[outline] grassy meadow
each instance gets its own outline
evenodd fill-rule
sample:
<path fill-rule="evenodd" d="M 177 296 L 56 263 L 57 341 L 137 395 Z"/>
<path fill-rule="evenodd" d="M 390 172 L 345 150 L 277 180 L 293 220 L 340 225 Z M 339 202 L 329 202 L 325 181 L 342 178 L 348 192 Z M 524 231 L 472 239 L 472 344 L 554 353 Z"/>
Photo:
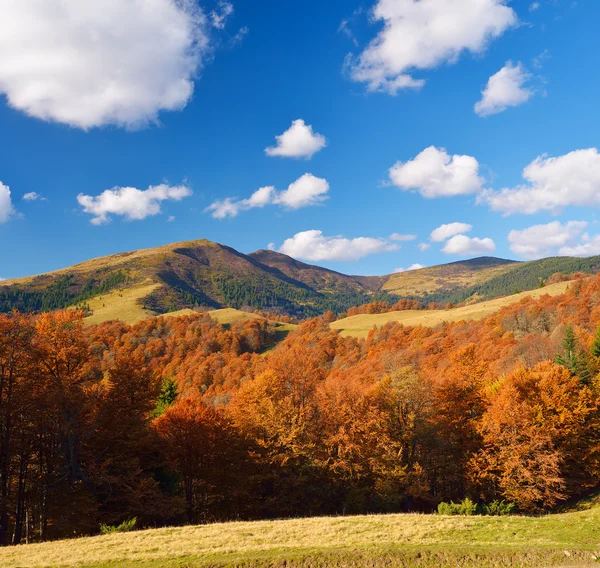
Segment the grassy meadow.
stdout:
<path fill-rule="evenodd" d="M 391 321 L 399 322 L 407 326 L 417 326 L 434 327 L 444 322 L 472 321 L 485 318 L 497 312 L 502 308 L 517 302 L 527 297 L 538 298 L 546 294 L 553 296 L 562 294 L 569 287 L 569 282 L 559 282 L 542 288 L 492 300 L 471 304 L 463 307 L 446 310 L 412 310 L 398 311 L 381 314 L 362 314 L 342 319 L 332 323 L 331 327 L 340 331 L 343 336 L 366 337 L 373 327 L 380 327 Z"/>
<path fill-rule="evenodd" d="M 512 516 L 508 517 L 467 517 L 409 514 L 314 518 L 272 521 L 223 523 L 210 525 L 155 529 L 0 549 L 0 564 L 3 568 L 80 567 L 92 568 L 124 567 L 164 568 L 219 567 L 299 567 L 314 568 L 407 566 L 422 567 L 456 566 L 469 567 L 563 566 L 597 566 L 600 559 L 600 508 L 594 507 L 562 513 L 535 517 Z"/>

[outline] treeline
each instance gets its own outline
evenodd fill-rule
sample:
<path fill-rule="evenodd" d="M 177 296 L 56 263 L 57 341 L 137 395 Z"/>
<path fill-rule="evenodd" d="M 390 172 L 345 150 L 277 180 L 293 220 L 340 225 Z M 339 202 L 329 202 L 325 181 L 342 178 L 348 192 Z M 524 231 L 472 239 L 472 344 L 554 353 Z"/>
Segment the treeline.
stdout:
<path fill-rule="evenodd" d="M 549 283 L 554 275 L 595 274 L 600 271 L 600 256 L 586 258 L 554 257 L 519 264 L 508 272 L 496 276 L 481 284 L 464 288 L 448 290 L 426 294 L 414 298 L 427 305 L 431 302 L 441 304 L 450 303 L 454 305 L 459 304 L 473 297 L 483 300 L 506 296 L 519 292 L 532 290 Z"/>
<path fill-rule="evenodd" d="M 15 314 L 0 316 L 0 540 L 5 544 L 97 533 L 101 525 L 114 526 L 136 517 L 139 526 L 312 515 L 435 510 L 439 503 L 470 499 L 481 507 L 501 500 L 522 512 L 540 512 L 598 486 L 600 471 L 600 321 L 600 278 L 576 281 L 563 296 L 524 300 L 481 322 L 444 324 L 435 329 L 388 324 L 363 339 L 345 338 L 329 328 L 333 313 L 303 323 L 276 347 L 265 352 L 276 336 L 273 323 L 260 319 L 226 329 L 201 314 L 175 318 L 154 318 L 132 326 L 114 322 L 86 328 L 75 310 L 32 316 Z"/>
<path fill-rule="evenodd" d="M 40 286 L 34 282 L 23 287 L 15 286 L 0 286 L 0 313 L 8 313 L 14 310 L 28 313 L 35 312 L 46 312 L 78 305 L 96 296 L 110 291 L 129 281 L 129 277 L 125 271 L 119 270 L 105 277 L 95 276 L 83 278 L 75 274 L 65 274 L 46 286 Z"/>

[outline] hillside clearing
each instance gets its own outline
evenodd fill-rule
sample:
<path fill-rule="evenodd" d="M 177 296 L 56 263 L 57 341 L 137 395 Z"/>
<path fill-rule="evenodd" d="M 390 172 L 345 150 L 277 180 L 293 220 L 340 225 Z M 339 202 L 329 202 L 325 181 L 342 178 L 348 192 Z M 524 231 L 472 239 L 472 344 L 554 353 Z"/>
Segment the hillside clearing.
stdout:
<path fill-rule="evenodd" d="M 390 312 L 382 314 L 361 314 L 333 322 L 330 328 L 340 330 L 343 336 L 366 337 L 373 327 L 380 327 L 393 321 L 409 326 L 417 326 L 434 327 L 444 322 L 452 322 L 478 320 L 490 316 L 504 307 L 520 301 L 524 298 L 529 297 L 536 299 L 544 295 L 556 296 L 564 293 L 569 286 L 570 282 L 559 282 L 542 288 L 505 297 L 473 304 L 458 308 L 453 308 L 449 310 L 411 310 Z"/>
<path fill-rule="evenodd" d="M 152 311 L 144 309 L 140 303 L 140 300 L 146 297 L 160 286 L 157 284 L 146 284 L 148 285 L 134 287 L 125 289 L 118 289 L 86 301 L 93 313 L 93 314 L 84 320 L 90 325 L 112 320 L 119 320 L 128 324 L 133 324 L 155 315 Z"/>
<path fill-rule="evenodd" d="M 514 269 L 519 263 L 512 261 L 505 261 L 501 259 L 489 259 L 497 260 L 500 264 L 478 265 L 468 261 L 464 262 L 459 262 L 391 274 L 382 287 L 383 291 L 394 293 L 401 296 L 420 295 L 427 293 L 433 293 L 441 290 L 460 287 L 465 288 L 486 282 L 499 275 L 507 273 Z"/>
<path fill-rule="evenodd" d="M 373 566 L 593 566 L 600 551 L 600 509 L 593 508 L 585 511 L 534 517 L 450 517 L 434 515 L 405 514 L 346 517 L 313 518 L 278 521 L 244 522 L 157 529 L 0 549 L 0 565 L 6 568 L 141 566 L 145 567 L 240 566 L 304 566 L 308 567 Z"/>

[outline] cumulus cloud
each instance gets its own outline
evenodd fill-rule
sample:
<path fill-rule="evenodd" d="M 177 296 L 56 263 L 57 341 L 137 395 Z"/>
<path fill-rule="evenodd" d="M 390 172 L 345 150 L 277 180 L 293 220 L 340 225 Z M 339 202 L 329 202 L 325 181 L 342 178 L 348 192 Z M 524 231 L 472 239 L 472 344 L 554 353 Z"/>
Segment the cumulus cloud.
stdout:
<path fill-rule="evenodd" d="M 396 186 L 405 191 L 416 190 L 425 198 L 432 198 L 470 194 L 480 192 L 484 180 L 479 174 L 479 163 L 474 157 L 466 155 L 456 155 L 450 156 L 445 149 L 431 146 L 422 151 L 413 159 L 406 162 L 397 162 L 389 171 L 390 180 Z"/>
<path fill-rule="evenodd" d="M 78 0 L 21 0 L 3 2 L 0 23 L 0 94 L 4 93 L 10 106 L 33 117 L 86 129 L 107 125 L 139 127 L 157 120 L 158 112 L 180 110 L 189 102 L 194 89 L 194 81 L 209 47 L 207 18 L 194 0 L 128 0 L 124 1 L 100 0 L 89 2 Z"/>
<path fill-rule="evenodd" d="M 412 77 L 415 71 L 434 68 L 445 63 L 455 63 L 463 52 L 480 53 L 484 51 L 489 41 L 500 36 L 518 21 L 516 13 L 507 4 L 505 0 L 378 0 L 372 11 L 372 19 L 376 22 L 383 22 L 383 29 L 359 56 L 348 61 L 351 78 L 356 81 L 366 83 L 369 90 L 395 94 L 401 89 L 422 87 L 425 80 Z"/>
<path fill-rule="evenodd" d="M 424 252 L 430 248 L 431 248 L 431 245 L 429 243 L 423 242 L 418 244 L 418 247 L 421 252 Z"/>
<path fill-rule="evenodd" d="M 389 236 L 389 240 L 396 241 L 411 241 L 416 240 L 417 236 L 413 234 L 405 234 L 393 233 Z"/>
<path fill-rule="evenodd" d="M 0 182 L 0 223 L 4 223 L 8 221 L 12 214 L 15 212 L 12 203 L 11 196 L 11 192 L 9 187 Z"/>
<path fill-rule="evenodd" d="M 526 183 L 513 188 L 505 188 L 498 191 L 484 190 L 477 200 L 481 203 L 486 203 L 494 210 L 509 214 L 519 213 L 530 214 L 545 210 L 556 213 L 568 206 L 596 207 L 600 205 L 600 155 L 596 148 L 578 150 L 556 157 L 540 156 L 523 169 L 523 177 Z"/>
<path fill-rule="evenodd" d="M 471 238 L 462 234 L 454 236 L 448 240 L 442 250 L 443 253 L 447 254 L 464 256 L 471 255 L 477 255 L 493 253 L 496 250 L 496 246 L 493 240 L 489 238 Z"/>
<path fill-rule="evenodd" d="M 531 76 L 526 70 L 521 63 L 514 64 L 509 60 L 505 66 L 496 73 L 490 77 L 485 88 L 482 92 L 482 99 L 475 104 L 474 109 L 477 114 L 483 117 L 499 113 L 510 107 L 516 107 L 526 102 L 533 96 L 534 92 L 531 88 L 526 87 L 526 83 L 530 80 Z"/>
<path fill-rule="evenodd" d="M 559 254 L 562 256 L 570 256 L 583 257 L 600 255 L 600 235 L 591 236 L 587 233 L 582 235 L 580 244 L 568 245 L 564 246 L 559 249 Z"/>
<path fill-rule="evenodd" d="M 311 261 L 353 261 L 374 254 L 397 250 L 398 246 L 385 239 L 366 237 L 361 237 L 350 239 L 340 236 L 327 237 L 319 230 L 311 230 L 298 233 L 285 241 L 278 251 L 291 257 Z"/>
<path fill-rule="evenodd" d="M 210 212 L 214 218 L 220 219 L 236 217 L 242 211 L 263 207 L 270 204 L 279 205 L 287 209 L 296 209 L 319 204 L 326 200 L 329 189 L 329 185 L 326 179 L 316 177 L 308 172 L 288 186 L 286 190 L 279 192 L 272 186 L 261 187 L 250 198 L 239 200 L 232 198 L 226 198 L 222 200 L 217 200 L 204 210 Z"/>
<path fill-rule="evenodd" d="M 426 267 L 422 265 L 417 263 L 413 264 L 407 268 L 398 268 L 393 271 L 393 273 L 401 273 L 421 269 Z"/>
<path fill-rule="evenodd" d="M 38 193 L 34 192 L 28 192 L 23 195 L 22 199 L 28 201 L 35 201 L 41 199 L 43 199 Z"/>
<path fill-rule="evenodd" d="M 536 259 L 551 255 L 556 253 L 557 249 L 560 249 L 559 254 L 564 254 L 563 251 L 575 244 L 581 234 L 587 226 L 587 222 L 581 221 L 570 221 L 564 224 L 556 221 L 547 224 L 543 224 L 532 226 L 522 230 L 511 230 L 507 238 L 510 244 L 510 250 L 524 258 L 531 259 Z"/>
<path fill-rule="evenodd" d="M 433 230 L 430 235 L 430 240 L 433 242 L 442 242 L 456 235 L 468 232 L 472 230 L 472 225 L 459 222 L 452 222 L 454 223 L 444 224 Z"/>
<path fill-rule="evenodd" d="M 310 159 L 316 153 L 327 146 L 326 138 L 322 135 L 314 132 L 312 125 L 306 125 L 304 119 L 298 119 L 293 121 L 289 129 L 282 134 L 276 137 L 276 146 L 265 148 L 265 152 L 268 156 L 275 157 L 285 157 Z"/>
<path fill-rule="evenodd" d="M 145 190 L 129 187 L 117 187 L 106 190 L 96 197 L 82 194 L 77 195 L 77 200 L 84 212 L 93 215 L 91 223 L 97 225 L 103 224 L 110 221 L 110 215 L 117 215 L 122 216 L 129 220 L 141 220 L 161 213 L 161 202 L 168 200 L 178 201 L 191 195 L 192 191 L 186 185 L 172 186 L 163 184 L 156 186 L 151 186 Z"/>

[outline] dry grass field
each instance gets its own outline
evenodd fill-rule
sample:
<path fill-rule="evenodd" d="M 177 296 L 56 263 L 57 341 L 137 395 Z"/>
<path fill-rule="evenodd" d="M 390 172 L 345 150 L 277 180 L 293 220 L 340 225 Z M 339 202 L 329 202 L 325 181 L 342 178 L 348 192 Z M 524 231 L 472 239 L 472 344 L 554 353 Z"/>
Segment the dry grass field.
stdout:
<path fill-rule="evenodd" d="M 483 283 L 495 277 L 515 269 L 515 263 L 510 263 L 493 266 L 473 266 L 467 262 L 463 263 L 460 262 L 398 273 L 390 275 L 388 279 L 382 286 L 382 290 L 400 295 L 421 295 L 426 292 L 431 293 L 446 289 L 461 287 L 465 288 Z"/>
<path fill-rule="evenodd" d="M 111 320 L 119 320 L 129 324 L 133 324 L 152 316 L 156 315 L 151 311 L 143 309 L 140 303 L 140 300 L 152 293 L 160 285 L 156 284 L 146 284 L 125 289 L 112 291 L 91 299 L 87 302 L 94 314 L 84 319 L 89 324 L 97 324 Z"/>
<path fill-rule="evenodd" d="M 339 330 L 343 336 L 366 337 L 373 327 L 380 327 L 391 321 L 395 321 L 408 326 L 417 326 L 434 327 L 444 322 L 451 322 L 477 320 L 490 316 L 504 307 L 519 301 L 526 297 L 537 298 L 547 294 L 552 296 L 562 294 L 568 287 L 570 282 L 560 282 L 542 288 L 505 297 L 473 304 L 448 310 L 414 310 L 398 311 L 381 314 L 363 314 L 342 319 L 332 323 L 331 328 Z"/>
<path fill-rule="evenodd" d="M 600 509 L 594 506 L 583 510 L 537 517 L 456 517 L 410 514 L 297 519 L 280 521 L 243 522 L 172 528 L 165 528 L 0 549 L 0 564 L 3 568 L 82 567 L 90 568 L 127 567 L 161 568 L 222 567 L 301 567 L 312 568 L 413 566 L 417 567 L 568 566 L 597 566 L 600 558 Z"/>

